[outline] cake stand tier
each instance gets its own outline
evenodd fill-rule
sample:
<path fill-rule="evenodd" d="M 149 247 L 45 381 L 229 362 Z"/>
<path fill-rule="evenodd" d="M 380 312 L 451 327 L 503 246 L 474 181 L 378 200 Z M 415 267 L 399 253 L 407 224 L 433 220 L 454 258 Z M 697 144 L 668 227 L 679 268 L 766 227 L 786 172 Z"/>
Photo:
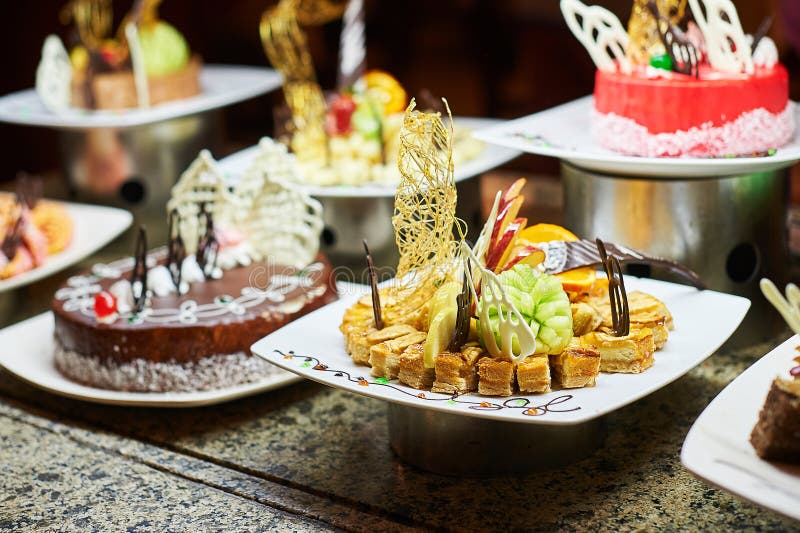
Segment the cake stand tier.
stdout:
<path fill-rule="evenodd" d="M 787 243 L 788 178 L 786 169 L 718 177 L 654 180 L 647 176 L 635 177 L 597 173 L 562 162 L 561 171 L 563 183 L 566 226 L 578 234 L 620 243 L 651 254 L 676 260 L 695 270 L 711 289 L 746 297 L 752 301 L 752 306 L 742 325 L 728 343 L 735 345 L 749 345 L 774 338 L 786 328 L 778 314 L 761 295 L 758 283 L 761 277 L 770 277 L 780 286 L 789 281 L 789 257 Z M 647 268 L 630 270 L 634 274 L 670 279 L 667 272 Z"/>

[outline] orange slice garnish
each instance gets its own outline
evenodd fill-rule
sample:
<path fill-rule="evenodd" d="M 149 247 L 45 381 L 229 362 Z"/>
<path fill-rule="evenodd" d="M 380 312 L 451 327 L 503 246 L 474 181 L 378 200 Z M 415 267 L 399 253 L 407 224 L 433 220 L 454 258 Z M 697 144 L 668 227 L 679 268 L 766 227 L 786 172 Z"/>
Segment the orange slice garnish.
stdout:
<path fill-rule="evenodd" d="M 364 76 L 367 92 L 371 95 L 375 96 L 384 106 L 384 111 L 387 115 L 401 112 L 405 110 L 407 103 L 407 93 L 400 83 L 392 76 L 387 72 L 379 70 L 370 70 Z"/>
<path fill-rule="evenodd" d="M 533 243 L 555 241 L 575 241 L 579 240 L 577 236 L 562 226 L 546 223 L 539 223 L 526 228 L 520 233 L 519 237 Z"/>

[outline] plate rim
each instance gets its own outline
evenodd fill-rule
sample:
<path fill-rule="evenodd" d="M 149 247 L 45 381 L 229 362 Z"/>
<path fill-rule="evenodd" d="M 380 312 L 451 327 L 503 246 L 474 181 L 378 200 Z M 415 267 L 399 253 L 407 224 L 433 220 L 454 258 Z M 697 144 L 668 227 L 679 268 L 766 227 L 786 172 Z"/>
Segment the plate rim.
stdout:
<path fill-rule="evenodd" d="M 274 360 L 268 355 L 279 351 L 272 347 L 262 351 L 262 345 L 267 344 L 271 336 L 282 330 L 278 330 L 256 342 L 251 347 L 252 353 L 279 367 L 326 386 L 367 397 L 417 408 L 431 410 L 448 414 L 481 418 L 503 422 L 527 423 L 553 426 L 566 425 L 576 425 L 588 422 L 630 405 L 672 383 L 686 374 L 716 352 L 719 348 L 738 328 L 751 306 L 750 300 L 745 297 L 717 291 L 706 290 L 709 292 L 731 298 L 731 302 L 738 301 L 742 307 L 737 314 L 738 318 L 728 335 L 723 338 L 704 356 L 695 363 L 676 375 L 650 388 L 643 389 L 617 406 L 609 409 L 585 409 L 586 416 L 577 419 L 557 420 L 544 417 L 526 417 L 510 418 L 489 416 L 483 411 L 466 409 L 461 411 L 445 410 L 432 405 L 421 405 L 410 398 L 394 398 L 371 393 L 367 387 L 359 388 L 338 385 L 317 378 L 313 373 L 302 371 L 283 362 L 285 356 L 280 358 L 276 356 Z M 298 319 L 294 324 L 323 311 L 330 306 L 338 305 L 347 306 L 367 292 L 368 286 L 354 284 L 363 292 L 348 298 L 342 298 Z M 634 278 L 677 286 L 684 286 L 680 284 L 646 278 Z M 531 399 L 537 396 L 520 394 L 511 396 Z M 369 367 L 357 365 L 367 376 Z M 503 400 L 497 397 L 484 397 L 490 401 Z M 570 395 L 570 389 L 563 389 L 564 395 Z M 389 382 L 395 383 L 396 379 Z"/>
<path fill-rule="evenodd" d="M 501 133 L 513 127 L 513 124 L 546 119 L 570 112 L 575 108 L 582 118 L 591 124 L 590 106 L 595 98 L 590 94 L 544 110 L 472 132 L 474 137 L 484 142 L 509 147 L 528 153 L 556 158 L 595 172 L 641 177 L 641 172 L 634 169 L 645 165 L 651 169 L 648 179 L 702 178 L 775 170 L 790 166 L 800 161 L 800 146 L 794 147 L 797 153 L 791 156 L 781 155 L 781 147 L 774 156 L 764 157 L 722 158 L 698 158 L 688 157 L 664 158 L 631 156 L 620 154 L 603 149 L 592 142 L 592 147 L 604 151 L 597 153 L 530 144 L 520 144 L 510 140 L 506 141 Z M 792 141 L 800 144 L 800 122 L 799 120 Z M 796 117 L 800 117 L 800 103 L 791 101 Z M 571 125 L 570 121 L 563 122 Z"/>
<path fill-rule="evenodd" d="M 800 345 L 800 335 L 793 335 L 755 361 L 723 388 L 706 406 L 691 426 L 682 444 L 680 454 L 680 460 L 685 469 L 699 479 L 719 489 L 794 520 L 800 520 L 800 510 L 794 515 L 788 514 L 783 510 L 770 505 L 769 494 L 754 497 L 737 486 L 727 485 L 719 480 L 715 471 L 704 466 L 708 462 L 712 462 L 713 458 L 705 449 L 706 462 L 695 458 L 700 456 L 694 451 L 694 447 L 706 442 L 702 431 L 708 431 L 712 424 L 708 421 L 713 419 L 714 409 L 726 400 L 726 395 L 732 395 L 734 390 L 746 385 L 757 376 L 763 366 L 765 370 L 779 364 L 779 357 L 785 356 L 786 347 Z M 760 412 L 768 392 L 768 387 L 762 391 L 763 395 L 759 392 L 759 402 L 753 402 L 753 408 Z M 755 460 L 770 464 L 770 462 L 759 458 L 755 455 Z M 746 445 L 750 446 L 748 437 Z"/>
<path fill-rule="evenodd" d="M 375 198 L 392 197 L 396 194 L 397 183 L 376 183 L 372 182 L 360 185 L 337 185 L 323 186 L 298 183 L 298 187 L 311 196 L 318 198 Z M 498 145 L 493 143 L 485 143 L 488 145 L 483 149 L 503 149 L 505 153 L 496 157 L 498 161 L 482 171 L 463 174 L 459 174 L 459 165 L 455 169 L 455 184 L 465 181 L 503 165 L 522 155 L 524 151 L 511 147 Z M 503 123 L 503 119 L 487 117 L 467 116 L 453 116 L 454 123 L 461 121 L 468 128 L 481 128 L 499 125 Z M 233 173 L 228 167 L 238 158 L 246 159 L 245 152 L 255 152 L 258 147 L 258 143 L 228 155 L 218 161 L 218 166 L 223 173 Z M 472 160 L 463 162 L 460 167 L 480 160 L 482 156 Z M 231 175 L 228 179 L 238 179 L 238 177 Z"/>
<path fill-rule="evenodd" d="M 270 92 L 280 87 L 283 82 L 282 76 L 274 68 L 252 65 L 217 64 L 203 64 L 200 75 L 202 84 L 203 76 L 223 77 L 226 73 L 237 70 L 250 76 L 264 74 L 266 79 L 247 87 L 216 94 L 200 94 L 183 100 L 168 102 L 147 108 L 117 111 L 111 110 L 88 111 L 84 114 L 72 107 L 68 113 L 60 114 L 47 110 L 46 120 L 36 120 L 4 112 L 4 103 L 18 99 L 38 99 L 35 88 L 24 89 L 0 96 L 0 123 L 4 123 L 23 126 L 52 128 L 59 130 L 85 130 L 103 128 L 125 129 L 147 125 L 215 110 Z M 36 117 L 46 117 L 42 114 Z"/>
<path fill-rule="evenodd" d="M 102 212 L 110 217 L 116 217 L 118 225 L 100 238 L 93 238 L 92 243 L 88 245 L 85 251 L 76 255 L 76 257 L 48 271 L 48 263 L 69 251 L 69 247 L 75 245 L 72 241 L 65 250 L 49 256 L 43 264 L 31 270 L 9 278 L 5 280 L 0 280 L 0 294 L 9 291 L 25 287 L 31 284 L 56 274 L 85 259 L 101 249 L 120 235 L 130 227 L 133 221 L 133 216 L 128 210 L 114 207 L 47 199 L 42 200 L 58 204 L 67 210 L 74 223 L 76 210 L 87 211 L 87 218 Z"/>
<path fill-rule="evenodd" d="M 95 388 L 71 381 L 69 383 L 89 392 L 97 391 L 100 395 L 74 393 L 49 386 L 16 371 L 5 360 L 11 356 L 8 351 L 5 355 L 0 354 L 0 368 L 15 378 L 41 390 L 60 396 L 102 405 L 137 407 L 166 408 L 188 408 L 205 406 L 223 403 L 290 385 L 303 380 L 301 376 L 291 373 L 283 373 L 279 381 L 271 377 L 267 384 L 267 378 L 248 384 L 208 391 L 184 392 L 134 392 Z M 52 311 L 47 311 L 6 327 L 0 331 L 0 338 L 8 336 L 23 334 L 30 329 L 48 327 L 47 342 L 51 343 L 54 324 Z M 191 397 L 184 399 L 160 399 L 159 396 L 184 394 Z M 132 395 L 142 395 L 141 398 L 113 398 L 117 394 Z M 204 395 L 200 398 L 191 398 L 199 393 Z M 63 380 L 68 381 L 68 378 L 62 376 Z M 52 359 L 52 353 L 48 356 Z"/>

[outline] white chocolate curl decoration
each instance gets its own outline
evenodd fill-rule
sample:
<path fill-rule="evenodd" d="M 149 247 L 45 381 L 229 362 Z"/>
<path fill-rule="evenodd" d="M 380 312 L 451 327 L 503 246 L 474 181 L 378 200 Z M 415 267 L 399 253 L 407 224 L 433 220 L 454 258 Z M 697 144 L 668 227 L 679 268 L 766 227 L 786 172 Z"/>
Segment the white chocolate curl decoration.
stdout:
<path fill-rule="evenodd" d="M 692 13 L 698 26 L 703 33 L 707 50 L 708 60 L 714 69 L 722 72 L 735 73 L 752 73 L 754 68 L 751 52 L 740 23 L 736 9 L 730 0 L 689 0 Z"/>
<path fill-rule="evenodd" d="M 42 56 L 36 72 L 36 89 L 44 105 L 50 110 L 56 112 L 64 110 L 70 106 L 70 86 L 72 78 L 72 68 L 69 56 L 60 38 L 55 35 L 49 35 L 45 40 L 42 51 Z"/>
<path fill-rule="evenodd" d="M 577 39 L 584 45 L 598 69 L 605 71 L 615 71 L 617 67 L 624 72 L 630 72 L 630 64 L 626 56 L 629 38 L 627 33 L 617 17 L 606 9 L 600 6 L 587 6 L 578 0 L 561 0 L 560 5 L 562 13 L 568 26 Z"/>
<path fill-rule="evenodd" d="M 796 334 L 800 334 L 800 289 L 793 283 L 788 284 L 785 291 L 786 297 L 781 294 L 773 282 L 763 277 L 760 281 L 760 287 L 762 292 L 766 298 L 782 316 L 788 325 Z"/>

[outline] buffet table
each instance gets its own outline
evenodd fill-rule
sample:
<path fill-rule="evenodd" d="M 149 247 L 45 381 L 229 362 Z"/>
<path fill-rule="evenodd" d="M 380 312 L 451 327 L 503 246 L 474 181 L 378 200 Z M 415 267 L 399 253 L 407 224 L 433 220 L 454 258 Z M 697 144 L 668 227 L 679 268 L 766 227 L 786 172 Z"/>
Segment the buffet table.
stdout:
<path fill-rule="evenodd" d="M 386 403 L 305 382 L 222 405 L 188 409 L 149 409 L 95 405 L 45 393 L 0 370 L 0 477 L 3 481 L 0 530 L 38 529 L 95 530 L 314 530 L 334 527 L 353 531 L 438 528 L 509 530 L 516 529 L 725 529 L 790 530 L 800 525 L 712 487 L 690 475 L 679 463 L 680 447 L 692 423 L 708 403 L 731 380 L 777 343 L 736 351 L 723 349 L 673 384 L 606 417 L 608 432 L 605 446 L 586 459 L 565 468 L 516 478 L 462 479 L 423 473 L 396 460 L 388 446 Z M 68 272 L 21 291 L 19 319 L 43 311 L 56 285 Z"/>

